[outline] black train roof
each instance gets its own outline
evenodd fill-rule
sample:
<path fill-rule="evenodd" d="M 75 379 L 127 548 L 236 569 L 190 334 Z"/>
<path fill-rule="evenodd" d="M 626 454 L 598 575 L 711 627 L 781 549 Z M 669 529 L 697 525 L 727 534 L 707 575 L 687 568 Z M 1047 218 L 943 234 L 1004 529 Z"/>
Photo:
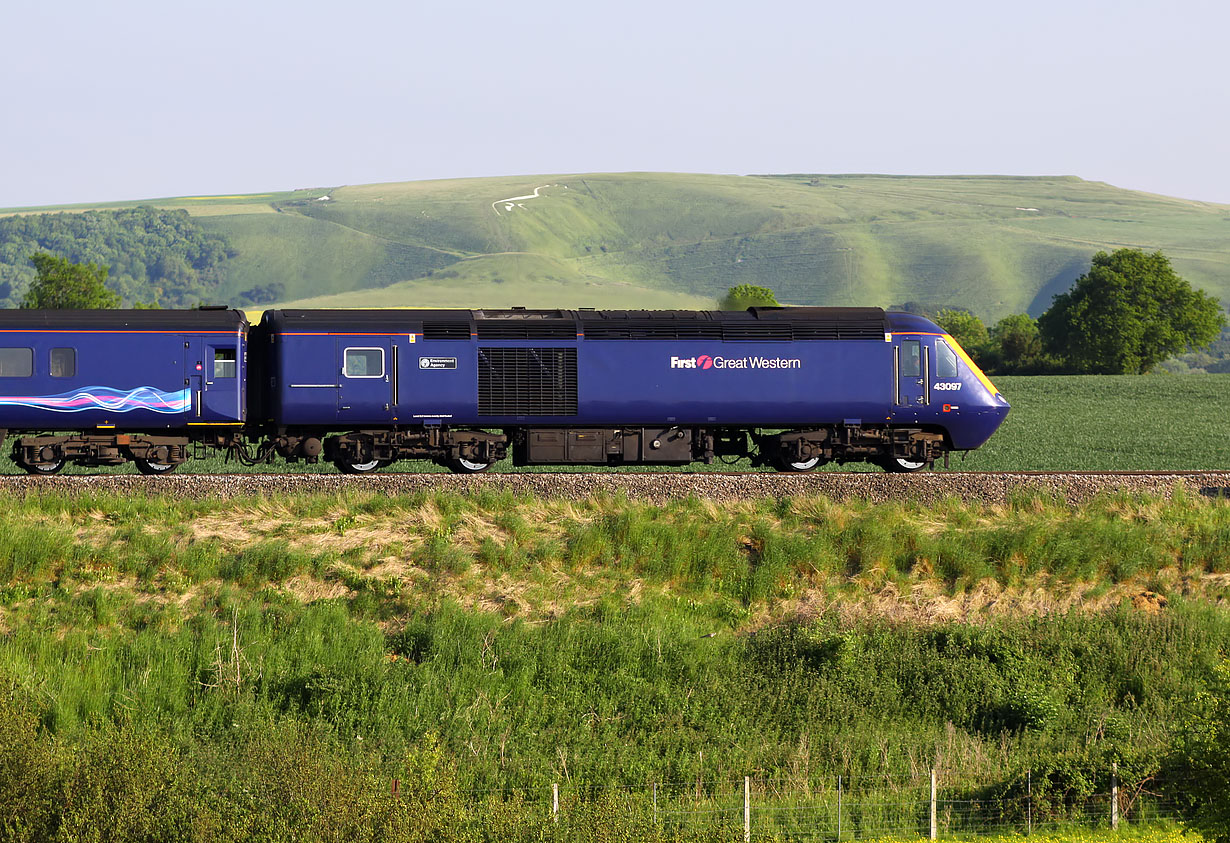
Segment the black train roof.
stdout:
<path fill-rule="evenodd" d="M 480 341 L 504 339 L 574 339 L 580 336 L 597 340 L 634 339 L 718 339 L 731 341 L 778 340 L 881 340 L 891 330 L 884 310 L 878 308 L 773 307 L 734 311 L 560 310 L 499 309 L 465 310 L 266 310 L 260 331 L 318 333 L 406 333 L 422 329 L 426 339 L 470 339 L 475 333 Z"/>
<path fill-rule="evenodd" d="M 491 320 L 530 321 L 580 321 L 584 322 L 641 321 L 694 322 L 701 321 L 884 322 L 886 312 L 880 308 L 806 307 L 759 307 L 741 311 L 640 310 L 493 309 L 392 309 L 269 310 L 262 319 L 281 328 L 325 328 L 340 325 L 397 330 L 407 325 L 433 321 L 482 321 Z"/>
<path fill-rule="evenodd" d="M 150 331 L 166 330 L 177 331 L 236 331 L 245 329 L 248 323 L 242 311 L 223 308 L 205 308 L 194 310 L 88 310 L 24 309 L 0 310 L 0 329 L 15 330 L 117 330 Z"/>

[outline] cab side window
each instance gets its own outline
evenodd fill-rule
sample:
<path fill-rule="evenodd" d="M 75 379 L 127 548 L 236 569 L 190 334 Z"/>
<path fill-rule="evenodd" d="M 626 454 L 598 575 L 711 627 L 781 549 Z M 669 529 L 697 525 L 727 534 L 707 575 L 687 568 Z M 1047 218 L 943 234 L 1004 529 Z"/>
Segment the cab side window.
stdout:
<path fill-rule="evenodd" d="M 901 343 L 901 377 L 917 377 L 921 375 L 921 342 L 916 340 L 906 340 Z"/>
<path fill-rule="evenodd" d="M 936 379 L 954 379 L 958 377 L 958 362 L 956 353 L 943 339 L 936 339 Z"/>
<path fill-rule="evenodd" d="M 346 348 L 344 355 L 344 375 L 351 378 L 376 377 L 382 377 L 384 373 L 384 353 L 382 349 L 376 348 Z"/>

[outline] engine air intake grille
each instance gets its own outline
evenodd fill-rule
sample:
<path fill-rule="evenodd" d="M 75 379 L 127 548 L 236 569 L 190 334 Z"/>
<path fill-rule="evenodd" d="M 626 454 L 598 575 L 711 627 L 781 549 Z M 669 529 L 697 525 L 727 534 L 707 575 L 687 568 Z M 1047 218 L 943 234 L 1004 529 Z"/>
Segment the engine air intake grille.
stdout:
<path fill-rule="evenodd" d="M 793 324 L 793 336 L 795 340 L 874 340 L 883 341 L 886 328 L 883 320 L 876 319 L 854 321 L 818 320 Z"/>
<path fill-rule="evenodd" d="M 586 340 L 635 339 L 722 339 L 722 325 L 716 322 L 704 323 L 683 323 L 663 320 L 659 321 L 647 321 L 583 322 L 583 329 Z"/>
<path fill-rule="evenodd" d="M 724 322 L 722 326 L 722 336 L 725 341 L 783 341 L 788 342 L 793 339 L 791 324 L 782 322 L 757 323 L 751 322 Z"/>
<path fill-rule="evenodd" d="M 424 340 L 455 339 L 470 340 L 470 326 L 468 322 L 462 321 L 439 321 L 435 322 L 423 322 Z"/>
<path fill-rule="evenodd" d="M 578 411 L 576 348 L 502 348 L 480 347 L 478 351 L 478 415 L 483 416 L 559 416 L 576 415 Z"/>
<path fill-rule="evenodd" d="M 480 320 L 475 323 L 479 340 L 504 339 L 559 339 L 576 340 L 577 330 L 575 321 L 542 321 L 499 319 L 495 320 Z"/>

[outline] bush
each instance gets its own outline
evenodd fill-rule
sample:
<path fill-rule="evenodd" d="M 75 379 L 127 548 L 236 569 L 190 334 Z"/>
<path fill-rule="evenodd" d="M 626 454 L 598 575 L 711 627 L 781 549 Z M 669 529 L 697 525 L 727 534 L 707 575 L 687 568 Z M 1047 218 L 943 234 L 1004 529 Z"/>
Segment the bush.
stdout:
<path fill-rule="evenodd" d="M 40 728 L 39 720 L 31 703 L 10 684 L 0 694 L 0 838 L 9 841 L 32 841 L 49 839 L 56 824 L 58 795 L 61 789 L 61 760 L 56 742 Z"/>
<path fill-rule="evenodd" d="M 1196 712 L 1188 719 L 1171 762 L 1172 768 L 1191 777 L 1187 782 L 1187 794 L 1194 804 L 1193 826 L 1212 843 L 1230 843 L 1230 659 L 1217 667 L 1207 690 L 1200 695 Z"/>
<path fill-rule="evenodd" d="M 727 295 L 720 302 L 719 309 L 726 311 L 741 311 L 751 307 L 771 307 L 780 306 L 772 290 L 766 287 L 748 284 L 741 284 L 729 288 Z"/>

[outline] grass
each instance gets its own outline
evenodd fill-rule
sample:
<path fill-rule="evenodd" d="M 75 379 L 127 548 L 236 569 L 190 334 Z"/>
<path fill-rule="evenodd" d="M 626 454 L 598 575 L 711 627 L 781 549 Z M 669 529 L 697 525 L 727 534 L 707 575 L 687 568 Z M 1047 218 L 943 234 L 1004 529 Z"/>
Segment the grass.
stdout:
<path fill-rule="evenodd" d="M 0 578 L 8 584 L 10 602 L 53 589 L 72 594 L 99 586 L 115 586 L 175 602 L 201 588 L 226 584 L 256 590 L 270 586 L 371 595 L 397 609 L 403 602 L 454 600 L 471 607 L 532 619 L 548 618 L 567 606 L 687 595 L 713 621 L 738 629 L 805 606 L 856 605 L 875 593 L 913 594 L 914 618 L 946 615 L 946 602 L 959 598 L 967 613 L 1026 597 L 1044 578 L 1052 583 L 1034 607 L 1054 611 L 1083 603 L 1110 606 L 1142 590 L 1221 595 L 1230 584 L 1230 505 L 1177 492 L 1170 500 L 1111 495 L 1073 509 L 1060 500 L 1024 495 L 1003 506 L 979 506 L 952 499 L 935 505 L 836 503 L 821 497 L 719 504 L 696 500 L 661 507 L 624 499 L 544 500 L 498 492 L 465 497 L 442 492 L 394 497 L 355 491 L 287 497 L 186 501 L 141 495 L 122 498 L 89 493 L 71 498 L 37 495 L 15 499 L 0 517 Z"/>
<path fill-rule="evenodd" d="M 889 306 L 912 300 L 969 307 L 987 321 L 1025 310 L 1037 315 L 1086 268 L 1093 252 L 1127 246 L 1162 250 L 1193 284 L 1224 300 L 1230 295 L 1230 253 L 1225 246 L 1230 214 L 1224 206 L 1149 195 L 1068 177 L 735 176 L 629 173 L 556 175 L 362 185 L 285 194 L 152 200 L 151 205 L 189 209 L 205 227 L 227 233 L 239 251 L 218 291 L 219 301 L 232 301 L 243 290 L 275 283 L 284 285 L 286 302 L 325 300 L 336 306 L 462 306 L 516 304 L 557 306 L 680 307 L 715 301 L 733 284 L 750 283 L 773 287 L 780 300 L 800 304 Z M 540 195 L 508 210 L 497 200 L 530 194 L 540 187 Z"/>
<path fill-rule="evenodd" d="M 814 177 L 757 178 L 668 174 L 595 174 L 361 186 L 335 190 L 332 201 L 284 209 L 390 242 L 473 257 L 487 256 L 505 274 L 518 275 L 516 254 L 530 253 L 554 262 L 560 290 L 547 283 L 553 306 L 602 306 L 593 285 L 632 285 L 623 307 L 655 307 L 652 297 L 637 301 L 638 287 L 715 300 L 734 284 L 751 283 L 773 287 L 781 300 L 799 304 L 886 305 L 912 300 L 963 304 L 988 319 L 1026 310 L 1037 314 L 1085 268 L 1093 252 L 1125 245 L 1164 249 L 1180 273 L 1211 293 L 1225 298 L 1228 255 L 1214 244 L 1225 241 L 1225 208 L 1134 193 L 1075 179 L 941 179 Z M 472 305 L 485 292 L 479 266 L 457 263 L 453 300 L 441 304 Z M 538 198 L 497 216 L 491 202 L 550 185 Z M 423 279 L 436 266 L 406 264 L 397 280 Z M 414 306 L 425 289 L 408 285 L 397 304 Z M 353 288 L 348 278 L 318 284 L 341 291 Z M 365 307 L 366 292 L 336 301 Z"/>
<path fill-rule="evenodd" d="M 625 309 L 631 304 L 648 309 L 708 309 L 714 302 L 704 296 L 593 277 L 578 277 L 574 268 L 554 259 L 531 254 L 519 255 L 487 255 L 464 260 L 439 271 L 434 271 L 425 279 L 395 283 L 383 288 L 362 291 L 362 306 L 378 308 L 393 307 L 443 308 L 463 306 L 496 308 L 518 306 L 537 308 L 558 308 L 561 301 L 572 300 L 600 309 Z M 346 292 L 288 302 L 278 305 L 290 308 L 330 308 L 355 306 L 356 293 Z"/>
<path fill-rule="evenodd" d="M 0 595 L 0 672 L 42 689 L 45 723 L 67 733 L 131 707 L 154 721 L 186 718 L 212 729 L 234 713 L 235 700 L 213 691 L 234 679 L 250 718 L 304 710 L 349 734 L 403 741 L 433 724 L 455 749 L 474 726 L 472 700 L 510 694 L 520 703 L 483 712 L 488 753 L 512 716 L 541 718 L 512 745 L 545 766 L 543 737 L 560 728 L 592 764 L 623 729 L 638 733 L 629 751 L 665 781 L 696 772 L 681 750 L 741 710 L 751 725 L 765 705 L 789 718 L 829 700 L 804 718 L 834 764 L 848 744 L 830 728 L 861 705 L 880 712 L 885 730 L 903 710 L 917 718 L 896 762 L 921 752 L 945 721 L 969 733 L 969 763 L 1001 764 L 993 745 L 1011 688 L 1022 683 L 1075 682 L 1096 649 L 1119 653 L 1095 686 L 1053 692 L 1077 708 L 1048 714 L 1048 729 L 1023 733 L 1017 751 L 1068 740 L 1077 722 L 1107 707 L 1133 722 L 1149 713 L 1116 703 L 1124 665 L 1137 665 L 1154 707 L 1180 704 L 1183 688 L 1230 640 L 1224 618 L 1192 601 L 1225 599 L 1230 582 L 1230 504 L 1199 498 L 1105 498 L 1075 509 L 1040 498 L 1022 498 L 1007 507 L 867 505 L 808 498 L 717 506 L 699 500 L 665 508 L 618 500 L 543 501 L 506 495 L 387 497 L 351 494 L 224 501 L 172 501 L 157 497 L 22 497 L 0 514 L 6 587 Z M 742 764 L 787 765 L 797 725 L 778 744 L 736 740 L 711 760 L 731 774 Z M 620 710 L 605 730 L 577 732 L 569 717 Z M 475 781 L 495 782 L 503 774 L 484 753 Z M 658 733 L 662 717 L 677 717 L 681 735 Z M 831 671 L 829 690 L 817 691 L 811 671 Z M 1157 741 L 1152 720 L 1140 719 L 1140 741 Z M 863 764 L 873 763 L 872 730 L 862 737 Z M 705 691 L 689 704 L 679 697 L 689 686 Z M 950 618 L 981 618 L 985 626 L 953 623 Z M 1020 611 L 1045 620 L 1017 620 Z"/>
<path fill-rule="evenodd" d="M 1034 495 L 1001 506 L 838 503 L 822 498 L 653 506 L 619 498 L 550 501 L 507 494 L 346 494 L 199 500 L 97 494 L 12 496 L 0 516 L 0 825 L 7 839 L 44 839 L 111 819 L 115 839 L 220 839 L 270 829 L 268 838 L 373 839 L 590 839 L 596 829 L 640 839 L 741 839 L 737 825 L 655 826 L 647 793 L 653 781 L 718 801 L 726 785 L 750 774 L 785 794 L 827 794 L 837 774 L 867 802 L 901 801 L 937 757 L 965 800 L 1011 791 L 1023 769 L 1052 770 L 1056 789 L 1096 782 L 1115 758 L 1127 783 L 1162 769 L 1174 731 L 1230 642 L 1230 619 L 1221 606 L 1230 594 L 1230 502 L 1207 498 L 1108 496 L 1077 507 Z M 566 816 L 557 828 L 543 809 L 552 782 L 564 783 Z M 853 806 L 847 830 L 892 821 L 916 828 L 915 814 L 867 813 L 856 827 Z M 386 798 L 395 777 L 407 788 L 401 801 Z M 1069 822 L 1062 802 L 1049 817 Z"/>

